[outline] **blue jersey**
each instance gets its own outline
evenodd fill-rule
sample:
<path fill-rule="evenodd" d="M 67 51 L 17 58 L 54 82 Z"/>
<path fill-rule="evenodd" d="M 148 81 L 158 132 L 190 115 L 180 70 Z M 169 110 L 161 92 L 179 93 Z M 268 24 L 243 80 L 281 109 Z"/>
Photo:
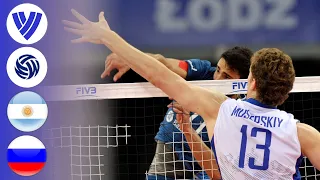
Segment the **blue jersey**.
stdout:
<path fill-rule="evenodd" d="M 176 115 L 171 108 L 169 108 L 160 126 L 159 131 L 155 137 L 155 139 L 172 145 L 174 149 L 180 160 L 185 160 L 185 165 L 186 169 L 202 171 L 202 169 L 192 156 L 192 153 L 185 138 L 180 130 L 176 120 Z M 186 80 L 213 80 L 213 75 L 216 69 L 215 67 L 211 67 L 211 62 L 197 59 L 193 59 L 191 60 L 187 60 L 188 64 L 188 70 Z M 203 120 L 201 116 L 193 113 L 192 112 L 190 117 L 192 124 L 193 128 L 197 131 L 199 135 L 209 148 L 210 146 L 209 138 L 208 136 L 206 127 Z"/>
<path fill-rule="evenodd" d="M 216 69 L 216 68 L 211 66 L 211 62 L 206 60 L 192 59 L 185 61 L 188 62 L 188 70 L 186 78 L 187 81 L 198 80 L 213 80 L 213 76 Z"/>

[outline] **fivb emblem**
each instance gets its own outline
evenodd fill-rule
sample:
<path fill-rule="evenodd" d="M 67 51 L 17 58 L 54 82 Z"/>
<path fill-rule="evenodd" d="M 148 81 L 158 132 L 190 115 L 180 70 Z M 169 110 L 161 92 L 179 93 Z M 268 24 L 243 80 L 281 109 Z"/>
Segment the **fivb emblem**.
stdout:
<path fill-rule="evenodd" d="M 248 82 L 243 82 L 239 81 L 241 82 L 232 82 L 232 91 L 233 93 L 240 92 L 247 92 L 247 88 Z"/>
<path fill-rule="evenodd" d="M 97 91 L 96 87 L 77 87 L 76 90 L 76 97 L 88 97 L 92 96 L 93 97 L 97 97 Z"/>
<path fill-rule="evenodd" d="M 27 40 L 29 40 L 36 30 L 40 22 L 42 15 L 41 13 L 32 12 L 31 11 L 28 20 L 25 16 L 25 13 L 23 12 L 19 12 L 17 13 L 13 13 L 12 15 L 16 26 L 21 34 Z"/>
<path fill-rule="evenodd" d="M 31 4 L 21 4 L 14 8 L 9 14 L 7 20 L 7 28 L 8 32 L 13 39 L 19 43 L 24 44 L 32 44 L 37 42 L 45 35 L 47 28 L 48 24 L 47 19 L 45 14 L 38 6 Z"/>

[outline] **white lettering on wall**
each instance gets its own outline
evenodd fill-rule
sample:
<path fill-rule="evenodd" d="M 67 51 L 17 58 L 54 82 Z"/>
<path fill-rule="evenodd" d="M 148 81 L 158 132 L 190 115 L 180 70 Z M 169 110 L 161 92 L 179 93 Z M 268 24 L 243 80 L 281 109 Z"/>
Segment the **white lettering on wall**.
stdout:
<path fill-rule="evenodd" d="M 185 32 L 191 30 L 195 30 L 201 32 L 206 32 L 220 29 L 248 31 L 255 30 L 259 28 L 282 30 L 288 30 L 296 28 L 299 24 L 297 15 L 290 11 L 297 6 L 297 0 L 188 0 L 184 8 L 180 0 L 156 0 L 154 17 L 155 23 L 159 31 L 166 32 Z M 208 9 L 208 14 L 206 17 L 204 11 Z M 177 16 L 178 12 L 184 12 L 181 14 Z M 244 10 L 247 13 L 243 13 Z"/>

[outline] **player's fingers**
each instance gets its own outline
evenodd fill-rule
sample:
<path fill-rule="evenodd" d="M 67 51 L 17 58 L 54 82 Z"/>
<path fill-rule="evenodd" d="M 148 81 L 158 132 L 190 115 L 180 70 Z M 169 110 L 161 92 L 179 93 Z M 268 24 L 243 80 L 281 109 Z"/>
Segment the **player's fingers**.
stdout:
<path fill-rule="evenodd" d="M 105 63 L 105 68 L 108 64 L 109 62 L 110 64 L 111 58 L 108 56 L 110 56 L 109 54 L 106 58 Z"/>
<path fill-rule="evenodd" d="M 106 25 L 109 27 L 108 23 L 107 22 L 104 15 L 104 12 L 100 12 L 99 17 L 99 22 L 103 22 L 107 23 Z"/>
<path fill-rule="evenodd" d="M 118 71 L 115 75 L 113 79 L 114 81 L 115 82 L 123 76 L 123 73 L 124 75 L 126 71 Z"/>
<path fill-rule="evenodd" d="M 113 58 L 108 56 L 105 62 L 105 67 L 106 67 L 110 66 L 113 60 L 111 59 Z"/>
<path fill-rule="evenodd" d="M 179 124 L 183 122 L 182 121 L 183 118 L 181 114 L 176 114 L 176 119 Z"/>
<path fill-rule="evenodd" d="M 106 77 L 107 75 L 107 73 L 105 69 L 101 75 L 101 77 L 102 79 Z"/>
<path fill-rule="evenodd" d="M 181 106 L 182 110 L 182 111 L 184 114 L 188 114 L 189 116 L 190 113 L 191 112 Z"/>
<path fill-rule="evenodd" d="M 99 15 L 99 21 L 104 21 L 105 20 L 104 13 L 105 12 L 100 12 Z"/>
<path fill-rule="evenodd" d="M 109 57 L 107 57 L 105 63 L 105 69 L 101 75 L 101 78 L 105 78 L 108 74 L 108 71 L 107 70 L 110 65 L 110 62 Z"/>
<path fill-rule="evenodd" d="M 65 30 L 74 34 L 82 36 L 82 34 L 83 36 L 85 32 L 82 30 L 76 29 L 65 27 L 64 28 Z"/>
<path fill-rule="evenodd" d="M 176 108 L 173 108 L 173 111 L 178 114 L 183 114 L 183 112 Z"/>
<path fill-rule="evenodd" d="M 190 115 L 183 112 L 183 114 L 182 114 L 184 122 L 190 122 L 189 119 L 190 119 Z"/>
<path fill-rule="evenodd" d="M 183 109 L 181 105 L 180 104 L 176 102 L 173 102 L 169 104 L 168 107 L 173 107 L 178 108 L 182 110 Z"/>
<path fill-rule="evenodd" d="M 109 29 L 110 28 L 108 23 L 105 18 L 104 13 L 105 12 L 100 12 L 99 17 L 99 22 L 104 22 L 105 24 L 103 25 L 107 26 L 105 27 Z"/>
<path fill-rule="evenodd" d="M 73 43 L 82 43 L 90 41 L 89 40 L 89 39 L 83 37 L 76 39 L 70 41 Z"/>
<path fill-rule="evenodd" d="M 72 14 L 80 21 L 83 23 L 90 23 L 90 21 L 82 15 L 75 10 L 73 9 L 71 9 Z"/>
<path fill-rule="evenodd" d="M 177 102 L 173 102 L 172 105 L 174 107 L 180 110 L 181 111 L 185 114 L 189 115 L 191 113 L 186 109 L 182 106 L 182 105 Z"/>
<path fill-rule="evenodd" d="M 176 103 L 174 104 L 169 104 L 168 107 L 169 108 L 177 109 L 178 110 L 183 114 L 185 115 L 187 119 L 190 117 L 190 112 L 182 107 L 180 104 Z"/>
<path fill-rule="evenodd" d="M 74 22 L 66 20 L 64 20 L 62 21 L 64 25 L 71 27 L 69 28 L 80 29 L 84 29 L 84 28 L 81 24 Z"/>
<path fill-rule="evenodd" d="M 109 76 L 111 72 L 114 68 L 115 67 L 111 64 L 113 63 L 109 63 L 106 67 L 105 70 L 107 75 Z"/>

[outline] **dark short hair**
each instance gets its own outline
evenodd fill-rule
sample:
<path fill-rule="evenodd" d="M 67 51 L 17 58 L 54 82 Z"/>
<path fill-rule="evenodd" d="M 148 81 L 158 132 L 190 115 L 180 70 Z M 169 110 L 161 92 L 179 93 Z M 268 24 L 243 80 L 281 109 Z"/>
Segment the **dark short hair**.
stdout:
<path fill-rule="evenodd" d="M 252 76 L 256 82 L 257 96 L 257 100 L 265 104 L 272 106 L 277 106 L 283 104 L 288 97 L 291 90 L 292 90 L 295 78 L 295 72 L 292 60 L 289 56 L 282 51 L 278 49 L 274 48 L 265 48 L 256 52 L 252 58 L 251 66 L 251 70 Z"/>
<path fill-rule="evenodd" d="M 245 79 L 248 77 L 249 73 L 250 64 L 250 60 L 253 55 L 253 53 L 249 48 L 236 46 L 224 52 L 221 56 L 221 58 L 225 59 L 226 63 L 227 63 L 228 67 L 235 71 L 239 73 L 241 79 Z"/>

